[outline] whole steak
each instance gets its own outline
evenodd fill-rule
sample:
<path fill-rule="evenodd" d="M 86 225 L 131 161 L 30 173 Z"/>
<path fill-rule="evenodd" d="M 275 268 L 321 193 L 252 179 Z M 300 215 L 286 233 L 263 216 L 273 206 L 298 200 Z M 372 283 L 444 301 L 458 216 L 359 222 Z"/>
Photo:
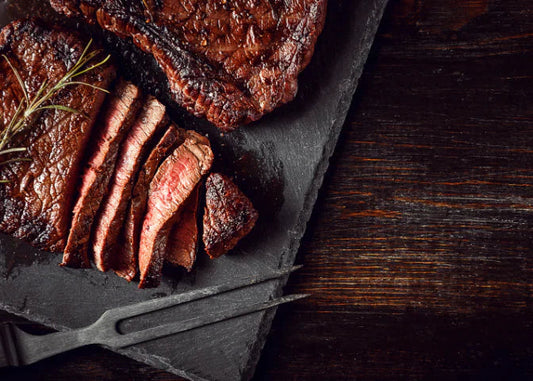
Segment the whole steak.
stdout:
<path fill-rule="evenodd" d="M 75 108 L 79 114 L 56 109 L 45 110 L 34 122 L 29 130 L 18 135 L 12 143 L 16 147 L 28 147 L 28 153 L 24 154 L 28 161 L 19 161 L 0 167 L 0 179 L 10 181 L 0 185 L 0 230 L 27 241 L 41 249 L 51 251 L 60 251 L 64 248 L 70 225 L 73 200 L 80 173 L 80 166 L 89 136 L 105 96 L 103 92 L 87 86 L 74 85 L 60 91 L 50 103 Z M 20 21 L 6 26 L 0 33 L 0 54 L 5 55 L 18 71 L 28 91 L 30 99 L 34 97 L 43 81 L 55 85 L 77 61 L 84 50 L 85 44 L 74 34 L 58 29 L 47 28 L 30 21 Z M 0 57 L 0 130 L 8 125 L 23 95 L 22 90 L 6 60 Z M 108 65 L 79 76 L 76 80 L 107 88 L 114 77 L 114 70 Z"/>
<path fill-rule="evenodd" d="M 294 99 L 297 89 L 297 76 L 309 63 L 317 38 L 323 27 L 326 11 L 327 0 L 90 0 L 49 0 L 56 10 L 70 16 L 81 15 L 122 37 L 131 39 L 141 49 L 152 54 L 168 78 L 174 100 L 196 116 L 205 117 L 223 131 L 230 131 L 240 125 L 254 121 L 279 106 Z"/>

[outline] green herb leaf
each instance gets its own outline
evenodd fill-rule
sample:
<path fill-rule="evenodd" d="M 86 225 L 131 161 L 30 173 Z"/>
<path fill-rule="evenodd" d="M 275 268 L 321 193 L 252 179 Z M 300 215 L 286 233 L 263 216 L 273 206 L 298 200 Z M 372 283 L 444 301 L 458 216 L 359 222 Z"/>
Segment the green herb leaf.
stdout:
<path fill-rule="evenodd" d="M 48 106 L 43 106 L 35 110 L 38 111 L 44 110 L 48 109 L 64 111 L 69 112 L 75 114 L 79 114 L 81 113 L 77 110 L 66 106 L 60 105 L 46 105 Z"/>
<path fill-rule="evenodd" d="M 16 162 L 24 161 L 27 162 L 31 162 L 31 159 L 29 158 L 12 158 L 14 159 L 5 160 L 7 161 L 0 162 L 0 166 Z"/>
<path fill-rule="evenodd" d="M 2 55 L 10 67 L 16 78 L 23 92 L 26 102 L 29 103 L 29 98 L 27 90 L 25 85 L 18 71 L 12 64 L 8 58 L 5 54 Z"/>
<path fill-rule="evenodd" d="M 12 148 L 0 151 L 0 155 L 4 155 L 12 153 L 25 152 L 27 151 L 27 148 L 23 148 L 22 147 L 18 148 Z"/>
<path fill-rule="evenodd" d="M 83 85 L 100 91 L 106 93 L 110 93 L 108 90 L 101 87 L 84 82 L 76 81 L 71 81 L 66 84 L 68 85 Z"/>

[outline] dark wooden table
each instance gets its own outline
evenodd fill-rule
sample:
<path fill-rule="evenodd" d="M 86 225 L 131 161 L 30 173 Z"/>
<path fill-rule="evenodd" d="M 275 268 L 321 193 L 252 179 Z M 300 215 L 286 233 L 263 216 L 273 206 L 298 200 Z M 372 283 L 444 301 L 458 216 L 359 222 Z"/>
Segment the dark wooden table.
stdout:
<path fill-rule="evenodd" d="M 533 375 L 533 7 L 530 0 L 391 0 L 299 255 L 298 261 L 306 266 L 290 280 L 287 292 L 313 293 L 312 298 L 280 309 L 257 370 L 255 380 L 424 379 L 531 379 Z M 17 371 L 0 371 L 0 380 L 176 380 L 173 376 L 98 348 L 85 348 Z M 0 314 L 0 321 L 12 318 L 4 314 Z"/>

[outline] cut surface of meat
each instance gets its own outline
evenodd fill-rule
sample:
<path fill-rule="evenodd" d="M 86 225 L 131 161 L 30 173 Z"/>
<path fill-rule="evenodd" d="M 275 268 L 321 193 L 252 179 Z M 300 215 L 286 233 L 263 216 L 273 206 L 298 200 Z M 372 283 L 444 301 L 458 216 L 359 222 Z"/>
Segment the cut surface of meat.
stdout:
<path fill-rule="evenodd" d="M 205 249 L 207 253 L 211 258 L 215 258 L 219 257 L 235 247 L 239 240 L 248 234 L 253 228 L 258 217 L 258 213 L 254 208 L 251 202 L 227 176 L 217 173 L 211 173 L 206 182 L 206 201 L 203 220 L 203 240 Z"/>
<path fill-rule="evenodd" d="M 184 141 L 160 166 L 150 184 L 149 194 L 146 213 L 141 230 L 139 248 L 139 263 L 140 279 L 139 288 L 152 287 L 159 285 L 170 229 L 178 217 L 183 204 L 194 190 L 201 179 L 209 170 L 213 161 L 213 154 L 206 138 L 192 131 L 187 131 L 187 136 Z"/>
<path fill-rule="evenodd" d="M 137 272 L 137 260 L 139 244 L 139 238 L 142 221 L 145 213 L 148 194 L 149 185 L 155 174 L 160 164 L 175 146 L 183 142 L 184 131 L 171 124 L 143 164 L 140 170 L 133 190 L 131 199 L 126 216 L 123 233 L 120 260 L 115 262 L 114 271 L 120 276 L 130 281 L 134 278 Z"/>
<path fill-rule="evenodd" d="M 105 96 L 104 92 L 87 86 L 74 85 L 60 91 L 51 102 L 75 109 L 79 114 L 56 109 L 43 111 L 33 122 L 29 130 L 16 136 L 12 143 L 13 147 L 28 147 L 27 157 L 30 161 L 20 161 L 0 167 L 0 178 L 11 182 L 0 185 L 0 230 L 26 241 L 43 250 L 52 251 L 62 251 L 66 244 L 71 218 L 71 213 L 82 161 L 89 136 Z M 58 28 L 47 27 L 32 21 L 17 21 L 3 28 L 0 34 L 0 53 L 6 56 L 20 74 L 30 97 L 34 97 L 43 81 L 55 84 L 73 67 L 80 57 L 86 45 L 77 35 Z M 0 128 L 5 128 L 13 116 L 23 94 L 14 74 L 5 60 L 0 57 Z M 105 65 L 75 79 L 108 89 L 115 75 L 112 65 Z"/>
<path fill-rule="evenodd" d="M 97 136 L 94 143 L 90 145 L 91 154 L 82 177 L 82 182 L 73 212 L 72 222 L 66 246 L 64 250 L 62 266 L 86 268 L 90 267 L 89 255 L 90 239 L 94 220 L 101 206 L 114 170 L 120 145 L 126 132 L 136 116 L 140 106 L 140 91 L 135 85 L 121 80 L 109 98 L 97 123 Z"/>
<path fill-rule="evenodd" d="M 121 251 L 116 247 L 125 217 L 126 209 L 131 198 L 131 193 L 136 175 L 150 143 L 157 132 L 168 124 L 165 107 L 154 97 L 150 96 L 145 101 L 139 114 L 127 134 L 125 139 L 122 143 L 108 191 L 95 223 L 92 246 L 95 264 L 99 270 L 104 271 L 116 267 L 112 260 L 116 259 L 117 266 L 121 262 L 120 255 Z"/>
<path fill-rule="evenodd" d="M 166 261 L 174 265 L 184 267 L 190 272 L 195 261 L 198 245 L 198 224 L 197 217 L 200 185 L 198 185 L 183 206 L 182 210 L 178 219 L 172 228 L 169 236 L 169 240 L 167 246 Z"/>
<path fill-rule="evenodd" d="M 131 1 L 109 0 L 49 0 L 56 10 L 70 16 L 79 15 L 124 38 L 131 38 L 136 45 L 153 56 L 167 76 L 175 101 L 197 116 L 205 117 L 224 131 L 233 130 L 236 126 L 256 120 L 280 105 L 293 99 L 297 90 L 297 76 L 309 63 L 317 39 L 322 30 L 325 18 L 327 0 L 235 0 L 231 1 L 209 0 L 135 0 Z"/>

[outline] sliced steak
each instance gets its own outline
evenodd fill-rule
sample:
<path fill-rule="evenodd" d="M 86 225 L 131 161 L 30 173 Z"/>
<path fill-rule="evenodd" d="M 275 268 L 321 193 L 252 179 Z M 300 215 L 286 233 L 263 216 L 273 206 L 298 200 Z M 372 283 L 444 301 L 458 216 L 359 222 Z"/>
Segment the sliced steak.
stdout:
<path fill-rule="evenodd" d="M 168 124 L 165 107 L 156 99 L 150 96 L 146 100 L 140 113 L 123 141 L 111 181 L 108 193 L 105 198 L 95 223 L 92 246 L 95 264 L 99 270 L 106 271 L 114 266 L 112 262 L 112 255 L 121 253 L 116 246 L 124 221 L 126 209 L 131 198 L 131 193 L 134 183 L 134 179 L 152 139 L 157 132 Z"/>
<path fill-rule="evenodd" d="M 64 252 L 62 265 L 72 267 L 81 267 L 86 268 L 90 267 L 89 255 L 90 239 L 94 220 L 102 204 L 103 199 L 108 189 L 110 179 L 113 173 L 121 143 L 126 132 L 130 127 L 137 114 L 140 107 L 140 90 L 134 85 L 124 81 L 120 81 L 111 95 L 97 124 L 99 129 L 94 143 L 90 148 L 92 152 L 83 175 L 78 197 L 73 212 L 73 218 L 67 243 Z"/>
<path fill-rule="evenodd" d="M 150 185 L 147 209 L 140 236 L 139 253 L 139 261 L 140 279 L 139 288 L 156 287 L 160 281 L 170 229 L 177 218 L 183 204 L 194 190 L 198 183 L 210 168 L 213 160 L 213 154 L 206 138 L 188 130 L 186 139 L 160 166 Z"/>
<path fill-rule="evenodd" d="M 19 134 L 12 143 L 13 147 L 28 147 L 27 157 L 32 161 L 21 161 L 0 167 L 0 178 L 11 181 L 0 186 L 0 230 L 27 241 L 41 249 L 51 251 L 60 251 L 64 249 L 68 234 L 71 218 L 71 213 L 82 161 L 87 142 L 105 96 L 103 92 L 87 86 L 75 85 L 62 90 L 51 102 L 79 110 L 79 114 L 58 110 L 46 110 L 33 122 L 29 131 Z M 27 88 L 30 97 L 34 97 L 43 80 L 54 85 L 76 64 L 86 45 L 76 34 L 57 28 L 47 27 L 32 21 L 17 21 L 3 28 L 0 34 L 0 54 L 5 55 L 19 72 Z M 5 128 L 13 116 L 23 94 L 15 76 L 5 60 L 0 57 L 0 128 Z M 112 65 L 106 65 L 81 76 L 76 80 L 107 88 L 115 76 Z"/>
<path fill-rule="evenodd" d="M 134 278 L 137 272 L 137 256 L 139 245 L 139 237 L 143 219 L 145 213 L 149 186 L 160 164 L 176 145 L 181 144 L 184 138 L 184 131 L 171 124 L 163 136 L 154 148 L 144 163 L 138 175 L 126 216 L 124 227 L 121 252 L 114 264 L 114 271 L 120 276 L 130 281 Z"/>
<path fill-rule="evenodd" d="M 104 28 L 124 38 L 131 38 L 136 45 L 153 56 L 167 76 L 175 100 L 193 114 L 205 117 L 223 130 L 228 131 L 241 124 L 256 120 L 280 105 L 293 99 L 297 90 L 297 76 L 307 65 L 313 53 L 314 46 L 324 24 L 327 0 L 234 0 L 230 1 L 210 0 L 136 0 L 129 1 L 111 0 L 49 0 L 56 10 L 68 15 L 82 15 L 91 22 L 97 22 Z"/>
<path fill-rule="evenodd" d="M 258 213 L 254 208 L 251 202 L 229 178 L 219 173 L 213 173 L 208 178 L 206 182 L 206 201 L 203 220 L 203 240 L 205 249 L 207 253 L 211 258 L 215 258 L 219 257 L 235 247 L 239 240 L 248 234 L 253 228 L 258 217 Z"/>
<path fill-rule="evenodd" d="M 172 227 L 167 246 L 166 261 L 174 265 L 184 267 L 190 272 L 196 258 L 198 243 L 198 224 L 197 217 L 199 197 L 199 191 L 200 185 L 198 185 L 190 196 L 186 201 L 183 207 L 177 222 Z"/>

